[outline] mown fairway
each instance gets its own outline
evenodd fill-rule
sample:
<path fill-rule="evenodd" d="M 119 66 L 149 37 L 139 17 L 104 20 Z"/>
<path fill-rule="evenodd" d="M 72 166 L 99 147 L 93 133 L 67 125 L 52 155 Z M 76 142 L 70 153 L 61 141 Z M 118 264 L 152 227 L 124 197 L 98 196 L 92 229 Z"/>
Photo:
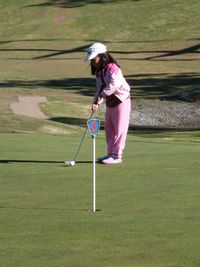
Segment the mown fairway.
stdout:
<path fill-rule="evenodd" d="M 77 163 L 72 169 L 64 166 L 64 160 L 72 160 L 80 141 L 90 111 L 90 107 L 95 90 L 95 80 L 90 75 L 89 65 L 83 62 L 87 47 L 95 41 L 104 42 L 112 54 L 118 61 L 132 89 L 132 96 L 142 103 L 143 98 L 170 100 L 175 98 L 180 92 L 188 92 L 191 98 L 191 105 L 198 105 L 200 77 L 199 68 L 199 27 L 200 5 L 198 0 L 187 1 L 167 0 L 98 1 L 42 0 L 0 0 L 0 185 L 0 267 L 111 267 L 198 267 L 200 262 L 199 213 L 200 131 L 185 132 L 146 130 L 129 131 L 123 164 L 119 166 L 109 166 L 97 165 L 97 209 L 101 209 L 95 214 L 89 211 L 92 207 L 92 140 L 87 134 Z M 49 102 L 39 105 L 50 120 L 36 119 L 14 115 L 10 108 L 10 104 L 17 101 L 18 97 L 29 95 L 46 96 Z M 104 131 L 101 130 L 97 139 L 97 156 L 103 156 L 106 152 Z M 103 121 L 104 111 L 99 111 L 96 116 Z"/>

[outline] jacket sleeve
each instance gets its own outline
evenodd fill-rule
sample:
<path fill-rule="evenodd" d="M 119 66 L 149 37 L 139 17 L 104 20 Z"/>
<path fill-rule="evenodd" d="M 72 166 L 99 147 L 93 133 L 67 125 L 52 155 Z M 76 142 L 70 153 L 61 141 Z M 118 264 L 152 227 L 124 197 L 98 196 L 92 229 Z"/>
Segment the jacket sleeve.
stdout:
<path fill-rule="evenodd" d="M 102 98 L 102 96 L 100 96 L 101 86 L 102 88 L 103 84 L 100 76 L 96 75 L 96 81 L 97 91 L 94 97 L 94 103 L 96 103 L 99 96 L 100 97 Z M 101 104 L 103 101 L 103 99 L 102 99 L 97 103 Z"/>
<path fill-rule="evenodd" d="M 123 82 L 123 76 L 121 72 L 120 68 L 115 65 L 108 68 L 106 75 L 107 81 L 105 88 L 104 88 L 102 96 L 104 97 L 109 96 L 112 94 L 122 86 Z"/>

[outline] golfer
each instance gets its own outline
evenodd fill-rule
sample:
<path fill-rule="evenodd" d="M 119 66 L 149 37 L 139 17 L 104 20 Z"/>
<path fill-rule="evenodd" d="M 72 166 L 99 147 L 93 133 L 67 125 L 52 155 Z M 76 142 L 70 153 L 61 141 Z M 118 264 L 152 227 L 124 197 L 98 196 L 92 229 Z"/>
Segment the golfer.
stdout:
<path fill-rule="evenodd" d="M 131 104 L 130 95 L 130 87 L 126 81 L 119 66 L 112 56 L 108 53 L 105 45 L 100 43 L 95 43 L 89 47 L 85 61 L 90 60 L 91 68 L 91 73 L 96 76 L 97 93 L 95 94 L 94 101 L 92 107 L 93 112 L 96 112 L 100 104 L 105 100 L 106 104 L 106 110 L 105 127 L 107 147 L 107 155 L 98 159 L 98 162 L 104 164 L 118 164 L 122 163 L 122 155 L 126 140 L 129 124 Z"/>

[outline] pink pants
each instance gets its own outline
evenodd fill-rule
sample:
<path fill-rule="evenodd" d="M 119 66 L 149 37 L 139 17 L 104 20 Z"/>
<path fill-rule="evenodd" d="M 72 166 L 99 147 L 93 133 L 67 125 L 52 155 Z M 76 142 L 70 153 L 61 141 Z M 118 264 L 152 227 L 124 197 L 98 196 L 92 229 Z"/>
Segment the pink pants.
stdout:
<path fill-rule="evenodd" d="M 131 103 L 130 98 L 128 98 L 117 106 L 113 108 L 106 108 L 106 119 L 105 124 L 106 138 L 108 153 L 108 155 L 111 155 L 115 157 L 121 158 L 122 156 L 123 149 L 125 148 L 125 144 L 129 125 L 130 115 Z"/>

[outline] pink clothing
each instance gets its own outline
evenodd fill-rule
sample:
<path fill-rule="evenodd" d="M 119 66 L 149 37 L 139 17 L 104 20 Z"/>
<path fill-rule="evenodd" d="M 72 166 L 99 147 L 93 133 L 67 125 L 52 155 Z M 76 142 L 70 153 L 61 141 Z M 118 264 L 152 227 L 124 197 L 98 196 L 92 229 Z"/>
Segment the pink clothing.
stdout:
<path fill-rule="evenodd" d="M 105 129 L 106 133 L 106 139 L 107 145 L 108 155 L 111 155 L 117 158 L 122 158 L 122 153 L 125 146 L 126 139 L 129 125 L 130 114 L 131 104 L 130 98 L 127 99 L 117 106 L 113 108 L 107 108 L 106 113 Z"/>
<path fill-rule="evenodd" d="M 124 148 L 128 130 L 130 115 L 131 104 L 130 97 L 130 87 L 126 81 L 122 73 L 120 68 L 114 63 L 110 63 L 102 72 L 99 71 L 96 76 L 96 82 L 98 90 L 95 96 L 94 101 L 95 102 L 100 94 L 101 99 L 99 103 L 100 105 L 105 97 L 113 94 L 122 101 L 120 104 L 115 107 L 106 107 L 106 115 L 105 126 L 107 147 L 108 151 L 108 155 L 118 158 L 122 158 L 122 153 Z"/>
<path fill-rule="evenodd" d="M 110 96 L 111 94 L 115 94 L 122 102 L 129 97 L 130 93 L 130 87 L 128 83 L 126 81 L 123 75 L 121 70 L 116 64 L 112 63 L 110 63 L 103 71 L 101 75 L 101 71 L 98 72 L 96 78 L 96 82 L 98 90 L 95 96 L 95 100 L 99 94 L 99 92 L 102 97 Z M 105 86 L 101 93 L 101 91 L 102 86 L 104 81 Z M 103 75 L 103 83 L 102 81 L 102 77 Z"/>

